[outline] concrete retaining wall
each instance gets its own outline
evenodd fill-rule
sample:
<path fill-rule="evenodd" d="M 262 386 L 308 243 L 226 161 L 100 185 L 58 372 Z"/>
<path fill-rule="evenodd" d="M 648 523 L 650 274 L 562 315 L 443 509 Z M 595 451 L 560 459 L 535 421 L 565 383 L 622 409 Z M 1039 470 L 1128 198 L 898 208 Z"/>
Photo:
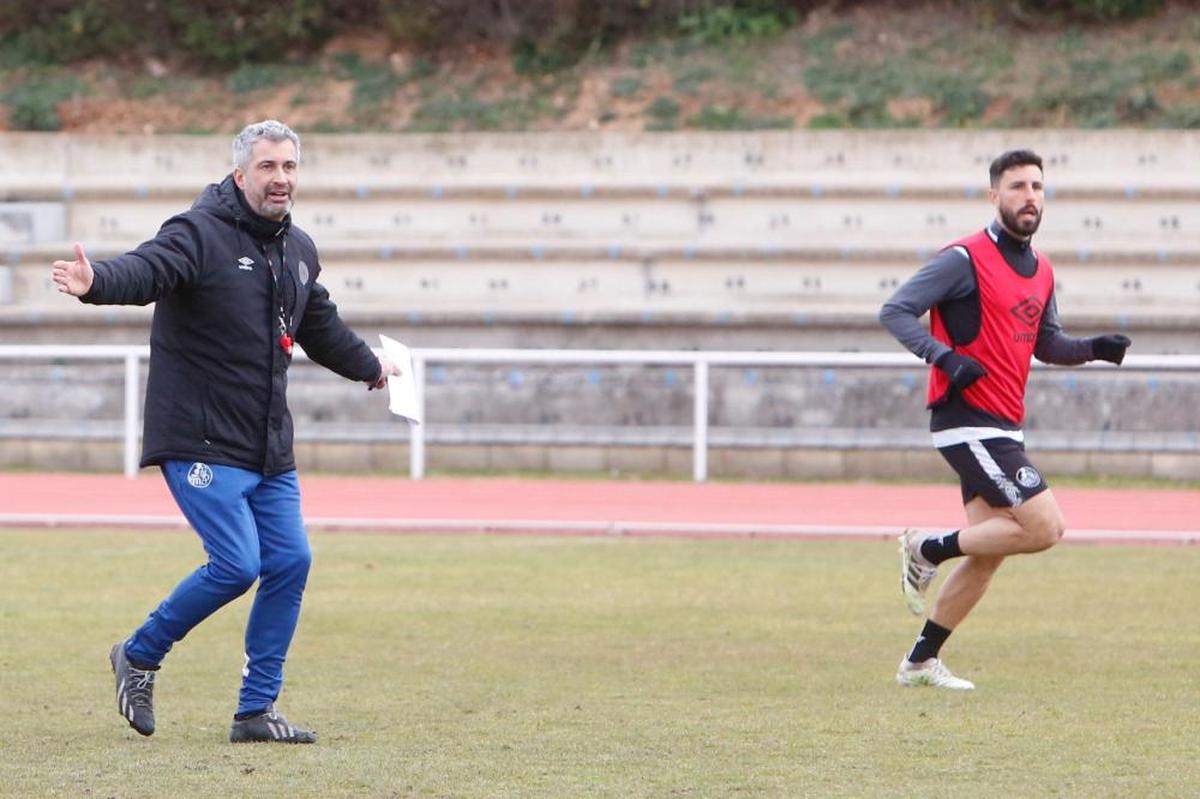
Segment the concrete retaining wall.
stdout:
<path fill-rule="evenodd" d="M 662 476 L 688 480 L 691 475 L 691 450 L 687 447 L 664 447 L 477 444 L 434 444 L 427 449 L 427 468 L 430 472 L 603 474 L 613 476 Z M 789 449 L 713 447 L 709 453 L 710 476 L 715 479 L 877 480 L 949 480 L 952 473 L 933 449 Z M 1041 449 L 1031 442 L 1030 457 L 1046 474 L 1055 475 L 1199 481 L 1200 477 L 1200 452 L 1161 453 L 1145 452 L 1072 452 Z M 0 468 L 120 472 L 122 459 L 119 441 L 58 441 L 0 438 Z M 302 441 L 295 447 L 300 470 L 353 474 L 408 474 L 408 446 L 402 443 L 343 443 Z"/>
<path fill-rule="evenodd" d="M 427 371 L 429 469 L 504 471 L 564 471 L 687 474 L 691 472 L 692 374 L 689 368 L 624 366 L 486 366 L 430 364 Z M 820 478 L 939 476 L 942 465 L 927 443 L 923 372 L 919 369 L 823 369 L 714 367 L 710 374 L 710 466 L 713 476 Z M 1047 471 L 1196 479 L 1200 453 L 1200 375 L 1126 373 L 1083 369 L 1036 371 L 1031 379 L 1026 427 L 1032 452 L 1045 453 Z M 14 364 L 7 370 L 0 395 L 0 466 L 119 470 L 123 375 L 117 364 L 76 365 Z M 311 365 L 295 367 L 290 394 L 302 463 L 308 468 L 337 471 L 407 471 L 407 426 L 386 413 L 384 398 Z"/>

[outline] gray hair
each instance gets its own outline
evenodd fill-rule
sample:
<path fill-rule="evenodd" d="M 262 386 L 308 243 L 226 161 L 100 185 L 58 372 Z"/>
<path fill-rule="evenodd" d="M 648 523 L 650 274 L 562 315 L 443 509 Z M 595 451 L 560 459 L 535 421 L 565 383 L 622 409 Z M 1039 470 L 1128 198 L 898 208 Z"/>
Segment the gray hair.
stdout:
<path fill-rule="evenodd" d="M 299 137 L 288 125 L 276 120 L 265 120 L 248 125 L 233 139 L 232 146 L 233 164 L 234 168 L 244 170 L 248 167 L 254 143 L 262 139 L 266 139 L 273 142 L 280 142 L 289 139 L 295 146 L 297 163 L 300 158 L 300 144 Z"/>

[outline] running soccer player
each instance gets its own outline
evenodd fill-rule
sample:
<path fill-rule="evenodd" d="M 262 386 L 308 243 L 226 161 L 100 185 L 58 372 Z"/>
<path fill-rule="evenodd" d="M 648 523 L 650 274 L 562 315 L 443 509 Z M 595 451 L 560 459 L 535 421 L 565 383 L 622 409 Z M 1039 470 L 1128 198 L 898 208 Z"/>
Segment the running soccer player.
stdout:
<path fill-rule="evenodd" d="M 971 690 L 974 683 L 953 675 L 938 656 L 943 645 L 983 596 L 994 573 L 1008 555 L 1039 552 L 1055 545 L 1064 533 L 1063 515 L 1041 472 L 1027 459 L 1021 427 L 1031 356 L 1050 364 L 1075 365 L 1099 359 L 1120 365 L 1131 340 L 1119 333 L 1079 339 L 1064 334 L 1056 309 L 1052 263 L 1030 245 L 1042 219 L 1045 198 L 1042 159 L 1030 150 L 1004 152 L 991 163 L 989 197 L 997 218 L 985 229 L 950 244 L 895 292 L 880 310 L 880 321 L 904 346 L 930 364 L 928 396 L 933 444 L 959 476 L 967 525 L 958 531 L 931 534 L 907 528 L 900 537 L 901 583 L 908 609 L 916 616 L 926 612 L 926 593 L 941 563 L 957 558 L 960 562 L 944 582 L 913 648 L 901 659 L 895 680 L 901 685 Z M 929 332 L 917 320 L 929 311 Z"/>

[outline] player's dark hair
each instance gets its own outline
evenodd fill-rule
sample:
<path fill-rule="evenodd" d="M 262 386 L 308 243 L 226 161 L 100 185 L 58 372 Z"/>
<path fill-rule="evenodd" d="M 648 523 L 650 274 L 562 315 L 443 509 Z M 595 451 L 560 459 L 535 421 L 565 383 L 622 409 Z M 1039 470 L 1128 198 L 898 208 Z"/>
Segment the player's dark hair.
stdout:
<path fill-rule="evenodd" d="M 998 186 L 1001 175 L 1009 169 L 1020 166 L 1033 165 L 1044 171 L 1041 157 L 1032 151 L 1023 149 L 1007 151 L 993 160 L 989 168 L 990 182 L 993 188 Z"/>

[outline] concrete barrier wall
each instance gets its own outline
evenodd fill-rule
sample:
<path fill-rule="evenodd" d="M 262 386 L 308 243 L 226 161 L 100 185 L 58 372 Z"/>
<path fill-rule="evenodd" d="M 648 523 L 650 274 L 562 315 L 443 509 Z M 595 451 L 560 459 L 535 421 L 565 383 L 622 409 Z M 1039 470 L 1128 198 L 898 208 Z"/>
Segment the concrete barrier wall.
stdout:
<path fill-rule="evenodd" d="M 426 375 L 430 469 L 657 472 L 690 472 L 692 376 L 688 368 L 617 366 L 494 367 L 431 364 Z M 834 370 L 714 367 L 710 375 L 710 437 L 715 476 L 857 478 L 862 477 L 939 476 L 938 459 L 929 457 L 923 374 L 916 370 Z M 1196 480 L 1200 456 L 1200 411 L 1195 403 L 1200 375 L 1125 375 L 1093 370 L 1037 371 L 1032 378 L 1027 428 L 1031 450 L 1054 454 L 1044 467 L 1062 473 L 1112 473 Z M 118 365 L 19 364 L 7 373 L 0 409 L 0 465 L 36 468 L 118 469 L 123 373 Z M 407 426 L 385 413 L 382 398 L 311 365 L 295 369 L 291 399 L 303 461 L 311 468 L 336 471 L 407 470 Z"/>
<path fill-rule="evenodd" d="M 691 427 L 693 379 L 691 367 L 656 365 L 497 365 L 437 364 L 427 364 L 426 387 L 430 425 L 562 425 L 570 427 Z M 906 431 L 926 429 L 924 369 L 817 369 L 793 367 L 730 367 L 710 366 L 709 422 L 716 427 L 785 431 L 865 430 Z M 1030 376 L 1025 429 L 1083 436 L 1094 432 L 1200 434 L 1200 375 L 1184 372 L 1143 373 L 1088 369 L 1037 370 Z M 123 366 L 118 363 L 75 364 L 7 362 L 0 386 L 0 423 L 41 423 L 69 430 L 72 424 L 121 419 L 123 404 Z M 297 364 L 291 369 L 289 399 L 298 430 L 310 425 L 374 425 L 382 428 L 393 422 L 384 398 L 313 364 Z"/>
<path fill-rule="evenodd" d="M 436 443 L 425 450 L 428 473 L 546 473 L 621 476 L 653 476 L 690 479 L 692 451 L 686 446 L 561 445 L 496 443 Z M 709 451 L 709 475 L 715 479 L 875 480 L 951 480 L 949 468 L 933 449 L 745 448 L 713 447 Z M 1133 452 L 1057 450 L 1050 447 L 1030 447 L 1031 460 L 1052 479 L 1061 476 L 1200 481 L 1200 456 L 1193 452 Z M 0 469 L 73 470 L 119 473 L 122 467 L 121 445 L 112 441 L 68 441 L 0 438 Z M 346 443 L 301 440 L 295 446 L 300 471 L 348 474 L 408 474 L 408 446 L 400 442 Z"/>

